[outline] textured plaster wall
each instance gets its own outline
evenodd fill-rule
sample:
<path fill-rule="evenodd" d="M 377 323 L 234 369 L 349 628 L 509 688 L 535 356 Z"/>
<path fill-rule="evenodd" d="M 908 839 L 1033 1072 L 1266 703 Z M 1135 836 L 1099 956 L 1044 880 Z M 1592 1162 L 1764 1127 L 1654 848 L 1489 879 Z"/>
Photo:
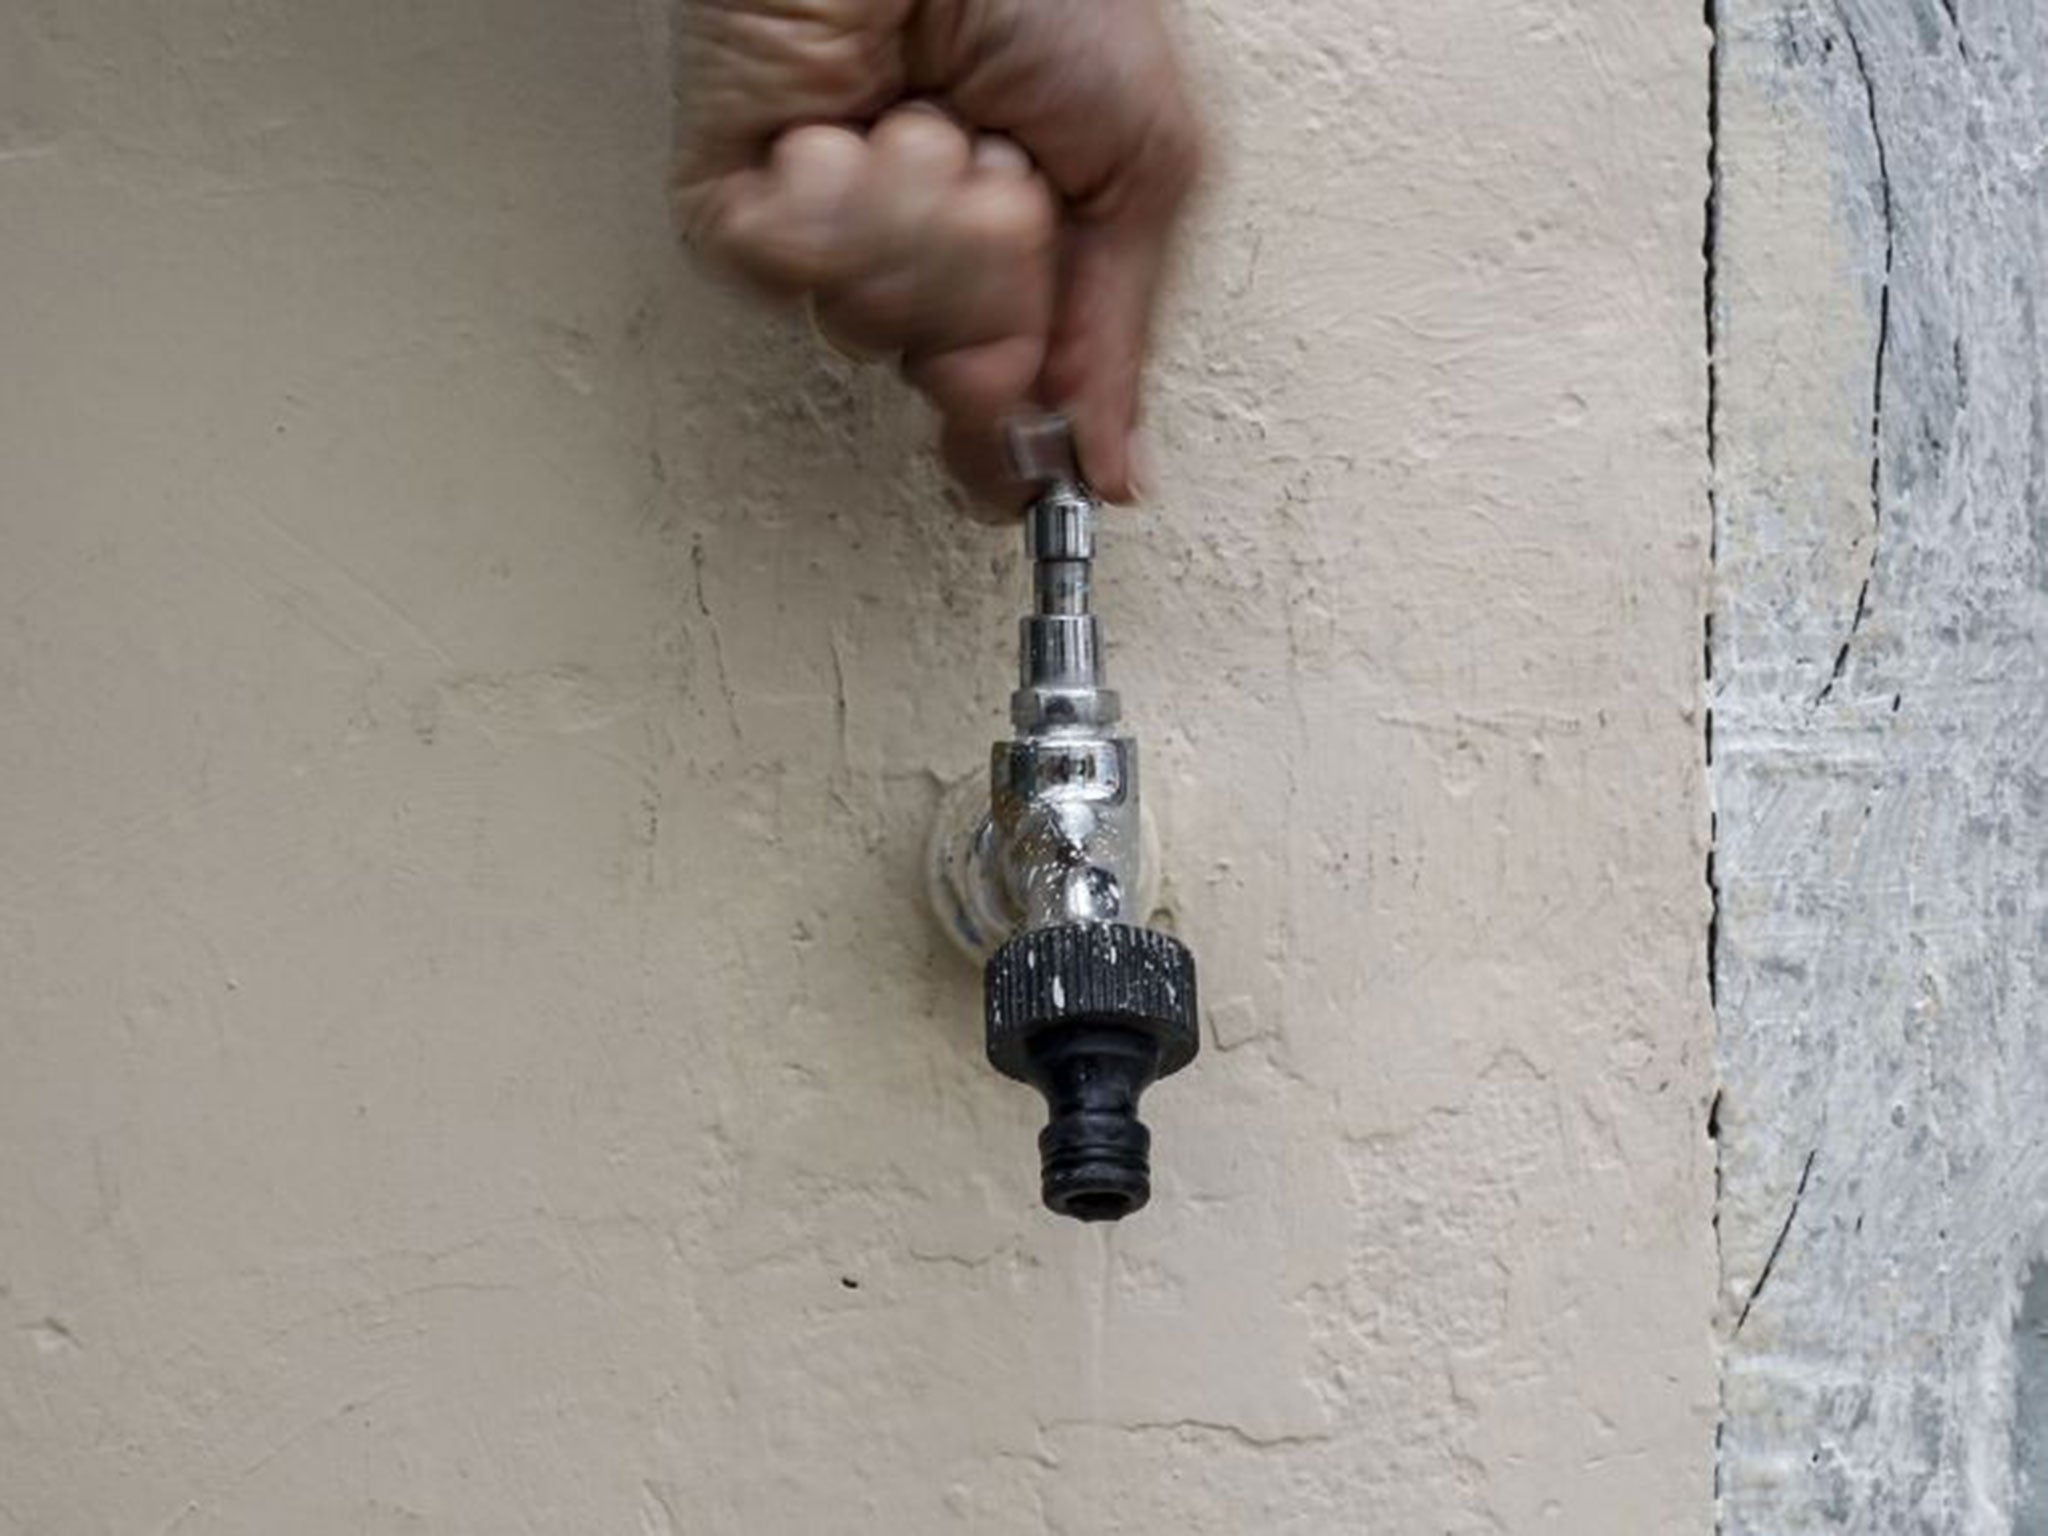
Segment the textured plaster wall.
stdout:
<path fill-rule="evenodd" d="M 2030 3 L 1720 0 L 1717 261 L 1715 275 L 1717 586 L 1712 642 L 1719 1019 L 1725 1091 L 1719 1106 L 1724 1331 L 1728 1342 L 1721 1490 L 1728 1532 L 2036 1533 L 2045 1507 L 2015 1482 L 2016 1404 L 2041 1404 L 2039 1348 L 2013 1347 L 2024 1277 L 2048 1240 L 2048 754 L 2048 216 L 2048 24 Z"/>
<path fill-rule="evenodd" d="M 1198 950 L 1209 1011 L 1204 1059 L 1154 1096 L 1156 1205 L 1115 1232 L 1058 1223 L 1035 1207 L 1034 1099 L 980 1064 L 976 983 L 925 919 L 918 849 L 942 782 L 976 764 L 1000 721 L 1021 578 L 1012 542 L 945 509 L 912 407 L 887 378 L 822 365 L 794 326 L 737 309 L 681 272 L 663 224 L 664 30 L 650 3 L 18 0 L 0 22 L 0 1529 L 40 1533 L 515 1532 L 1683 1532 L 1709 1529 L 1715 1392 L 1700 633 L 1707 549 L 1700 279 L 1708 40 L 1695 5 L 1215 0 L 1184 16 L 1228 161 L 1194 238 L 1158 381 L 1163 506 L 1113 528 L 1102 604 L 1167 840 L 1166 917 Z"/>

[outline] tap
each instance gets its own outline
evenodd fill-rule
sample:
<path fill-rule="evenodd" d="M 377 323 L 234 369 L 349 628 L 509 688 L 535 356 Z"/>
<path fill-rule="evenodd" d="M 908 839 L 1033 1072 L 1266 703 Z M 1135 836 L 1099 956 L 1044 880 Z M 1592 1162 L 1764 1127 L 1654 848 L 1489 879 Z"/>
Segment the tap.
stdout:
<path fill-rule="evenodd" d="M 1078 473 L 1068 423 L 1050 415 L 1012 426 L 1010 448 L 1018 474 L 1034 488 L 1023 522 L 1035 603 L 1019 625 L 1019 681 L 1009 700 L 1013 735 L 992 748 L 985 796 L 957 796 L 941 814 L 931 849 L 934 895 L 943 921 L 964 947 L 984 958 L 986 1052 L 995 1069 L 1041 1091 L 1050 1116 L 1039 1138 L 1042 1196 L 1049 1210 L 1082 1220 L 1116 1220 L 1145 1206 L 1150 1196 L 1150 1134 L 1137 1115 L 1144 1089 L 1192 1062 L 1199 1047 L 1194 957 L 1175 937 L 1142 924 L 1150 886 L 1149 825 L 1140 808 L 1137 743 L 1119 732 L 1120 700 L 1106 685 L 1091 583 L 1101 507 Z"/>

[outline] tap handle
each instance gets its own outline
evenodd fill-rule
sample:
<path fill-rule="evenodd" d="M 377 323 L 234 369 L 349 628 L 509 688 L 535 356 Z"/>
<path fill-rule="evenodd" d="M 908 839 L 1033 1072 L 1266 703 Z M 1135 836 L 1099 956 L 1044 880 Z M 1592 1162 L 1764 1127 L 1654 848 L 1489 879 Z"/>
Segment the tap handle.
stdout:
<path fill-rule="evenodd" d="M 1065 487 L 1082 489 L 1070 423 L 1062 413 L 1050 412 L 1012 417 L 1005 428 L 1011 465 L 1016 475 L 1040 492 Z"/>
<path fill-rule="evenodd" d="M 1014 473 L 1034 488 L 1025 519 L 1027 555 L 1035 562 L 1086 562 L 1094 559 L 1097 501 L 1080 477 L 1068 418 L 1057 413 L 1012 418 L 1007 425 L 1008 449 Z"/>

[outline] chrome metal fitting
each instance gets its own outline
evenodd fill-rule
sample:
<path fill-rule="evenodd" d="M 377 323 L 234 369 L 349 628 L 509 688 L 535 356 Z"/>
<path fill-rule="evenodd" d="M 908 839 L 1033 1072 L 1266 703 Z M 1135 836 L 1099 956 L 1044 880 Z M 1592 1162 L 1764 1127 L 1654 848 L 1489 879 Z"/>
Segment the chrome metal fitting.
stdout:
<path fill-rule="evenodd" d="M 1033 610 L 1019 622 L 1019 682 L 1010 699 L 1014 737 L 993 745 L 986 789 L 963 783 L 942 805 L 929 853 L 931 891 L 941 922 L 964 949 L 986 961 L 988 1054 L 998 1069 L 1044 1092 L 1054 1118 L 1040 1138 L 1044 1202 L 1055 1211 L 1087 1220 L 1117 1219 L 1149 1199 L 1149 1136 L 1135 1114 L 1144 1087 L 1191 1061 L 1198 1047 L 1193 959 L 1176 939 L 1141 926 L 1153 887 L 1148 827 L 1140 808 L 1137 743 L 1115 732 L 1121 702 L 1107 686 L 1092 581 L 1100 508 L 1079 475 L 1067 422 L 1046 416 L 1013 427 L 1009 444 L 1018 475 L 1036 488 L 1024 518 L 1026 551 L 1033 565 Z"/>
<path fill-rule="evenodd" d="M 1141 921 L 1148 907 L 1147 830 L 1140 813 L 1137 745 L 1113 730 L 1121 715 L 1119 696 L 1106 686 L 1099 622 L 1091 607 L 1100 507 L 1079 476 L 1065 419 L 1053 416 L 1018 423 L 1009 441 L 1017 472 L 1038 488 L 1024 515 L 1025 550 L 1032 563 L 1033 610 L 1019 620 L 1019 674 L 1009 709 L 1015 736 L 992 745 L 986 789 L 961 787 L 944 808 L 932 843 L 933 896 L 942 921 L 961 947 L 983 960 L 1022 930 L 1063 922 Z"/>

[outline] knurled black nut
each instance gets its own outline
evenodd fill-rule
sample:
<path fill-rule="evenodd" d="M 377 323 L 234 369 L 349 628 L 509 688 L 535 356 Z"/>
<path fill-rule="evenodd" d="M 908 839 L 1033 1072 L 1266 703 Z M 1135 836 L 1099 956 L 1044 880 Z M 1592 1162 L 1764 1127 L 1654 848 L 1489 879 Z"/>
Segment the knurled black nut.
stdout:
<path fill-rule="evenodd" d="M 1026 1081 L 1026 1044 L 1038 1032 L 1064 1021 L 1124 1025 L 1144 1030 L 1161 1042 L 1159 1077 L 1169 1076 L 1192 1061 L 1200 1048 L 1194 956 L 1178 940 L 1158 930 L 1116 923 L 1081 923 L 1030 929 L 1004 945 L 985 968 L 986 1039 L 989 1061 L 1006 1075 Z"/>

